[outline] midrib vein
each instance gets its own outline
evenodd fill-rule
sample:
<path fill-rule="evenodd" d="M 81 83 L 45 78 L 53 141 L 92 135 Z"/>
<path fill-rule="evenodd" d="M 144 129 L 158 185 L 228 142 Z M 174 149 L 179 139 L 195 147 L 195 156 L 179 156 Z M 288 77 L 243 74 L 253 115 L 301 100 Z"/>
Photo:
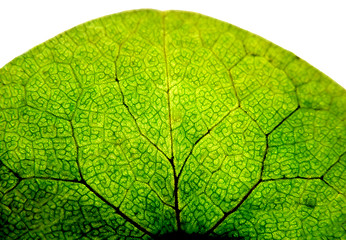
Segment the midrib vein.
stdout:
<path fill-rule="evenodd" d="M 175 167 L 173 149 L 174 151 L 173 142 L 172 121 L 171 111 L 170 90 L 170 83 L 168 67 L 168 63 L 166 41 L 166 27 L 165 22 L 166 12 L 162 12 L 162 18 L 163 40 L 163 51 L 165 63 L 165 69 L 166 75 L 165 73 L 166 80 L 167 90 L 167 101 L 168 109 L 169 127 L 171 147 L 171 156 L 169 160 L 172 167 L 173 172 L 174 176 L 174 208 L 176 217 L 177 229 L 179 231 L 181 231 L 180 211 L 179 207 L 178 196 L 178 178 Z"/>
<path fill-rule="evenodd" d="M 170 83 L 168 71 L 168 63 L 166 47 L 166 36 L 165 17 L 166 12 L 163 12 L 162 20 L 163 30 L 163 51 L 165 62 L 165 73 L 167 89 L 167 100 L 168 108 L 169 126 L 170 135 L 171 149 L 171 160 L 172 162 L 174 157 L 173 154 L 173 144 L 172 125 L 171 109 L 170 102 Z"/>

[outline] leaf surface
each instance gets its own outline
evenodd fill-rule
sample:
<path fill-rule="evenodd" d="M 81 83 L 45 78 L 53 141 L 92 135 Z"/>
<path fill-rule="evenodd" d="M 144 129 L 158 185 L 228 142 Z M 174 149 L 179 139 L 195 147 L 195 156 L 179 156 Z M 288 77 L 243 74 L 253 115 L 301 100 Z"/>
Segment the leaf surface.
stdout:
<path fill-rule="evenodd" d="M 195 13 L 176 11 L 137 10 L 106 16 L 75 27 L 34 48 L 6 65 L 0 71 L 0 237 L 6 239 L 151 239 L 178 236 L 185 238 L 304 239 L 341 239 L 345 237 L 345 213 L 346 91 L 332 80 L 293 54 L 258 36 L 229 24 Z"/>

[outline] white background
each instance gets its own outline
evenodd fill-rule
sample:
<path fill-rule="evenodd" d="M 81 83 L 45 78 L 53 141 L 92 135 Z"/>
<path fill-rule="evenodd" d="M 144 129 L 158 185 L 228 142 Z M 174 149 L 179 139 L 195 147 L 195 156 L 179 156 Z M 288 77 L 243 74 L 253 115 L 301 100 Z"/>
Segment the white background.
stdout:
<path fill-rule="evenodd" d="M 197 12 L 225 21 L 259 35 L 294 53 L 332 78 L 346 89 L 346 13 L 346 1 L 340 0 L 331 0 L 327 1 L 313 0 L 246 0 L 232 1 L 210 0 L 206 1 L 178 0 L 169 1 L 159 0 L 124 0 L 108 1 L 104 0 L 90 1 L 68 0 L 53 1 L 33 0 L 29 1 L 25 0 L 0 0 L 0 67 L 33 47 L 66 30 L 77 25 L 102 16 L 127 10 L 146 8 L 165 10 L 185 10 Z"/>

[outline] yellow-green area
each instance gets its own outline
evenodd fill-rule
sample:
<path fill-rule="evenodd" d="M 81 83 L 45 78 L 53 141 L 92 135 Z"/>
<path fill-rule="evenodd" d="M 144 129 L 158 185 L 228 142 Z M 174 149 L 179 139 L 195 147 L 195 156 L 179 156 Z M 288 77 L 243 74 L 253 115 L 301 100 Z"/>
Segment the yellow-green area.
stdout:
<path fill-rule="evenodd" d="M 0 69 L 0 239 L 162 239 L 175 237 L 197 239 L 345 239 L 346 199 L 346 91 L 331 79 L 295 55 L 256 35 L 224 22 L 191 12 L 175 11 L 137 10 L 107 16 L 82 24 L 57 36 L 21 55 Z"/>

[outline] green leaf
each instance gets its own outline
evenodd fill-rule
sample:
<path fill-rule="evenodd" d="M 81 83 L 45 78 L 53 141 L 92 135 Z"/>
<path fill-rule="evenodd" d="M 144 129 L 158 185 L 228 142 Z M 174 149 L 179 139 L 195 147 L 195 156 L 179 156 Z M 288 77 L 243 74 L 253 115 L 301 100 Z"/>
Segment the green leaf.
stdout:
<path fill-rule="evenodd" d="M 237 239 L 345 239 L 346 179 L 346 91 L 332 80 L 293 54 L 258 36 L 229 24 L 195 13 L 176 11 L 137 10 L 106 16 L 75 27 L 34 48 L 5 65 L 0 72 L 0 239 L 7 239 Z"/>

